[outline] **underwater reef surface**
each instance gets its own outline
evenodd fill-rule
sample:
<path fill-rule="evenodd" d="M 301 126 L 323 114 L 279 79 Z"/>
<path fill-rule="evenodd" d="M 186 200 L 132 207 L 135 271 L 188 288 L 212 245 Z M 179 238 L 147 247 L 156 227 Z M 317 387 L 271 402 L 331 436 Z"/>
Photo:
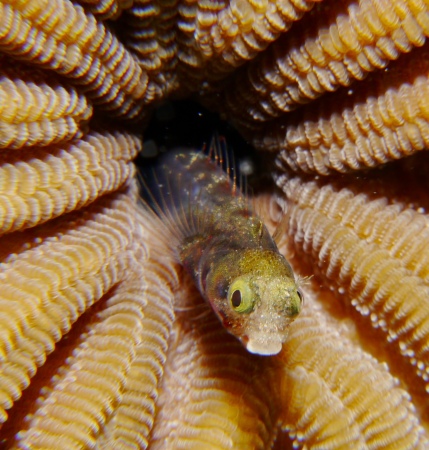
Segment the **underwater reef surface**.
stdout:
<path fill-rule="evenodd" d="M 0 2 L 0 438 L 1 448 L 112 448 L 225 449 L 232 448 L 408 449 L 429 447 L 429 162 L 427 150 L 429 143 L 429 2 L 422 0 L 276 0 L 160 0 L 80 0 L 4 0 Z M 165 124 L 159 128 L 166 146 L 177 145 L 168 135 L 170 128 L 180 129 L 183 119 L 167 101 L 191 99 L 215 112 L 246 139 L 256 151 L 253 175 L 261 189 L 254 202 L 272 232 L 280 221 L 283 251 L 301 278 L 306 302 L 279 356 L 263 357 L 252 355 L 221 327 L 172 256 L 166 237 L 153 218 L 139 207 L 133 159 L 151 147 L 153 116 Z M 198 126 L 189 128 L 189 135 L 199 133 Z M 215 118 L 209 127 L 218 132 Z"/>

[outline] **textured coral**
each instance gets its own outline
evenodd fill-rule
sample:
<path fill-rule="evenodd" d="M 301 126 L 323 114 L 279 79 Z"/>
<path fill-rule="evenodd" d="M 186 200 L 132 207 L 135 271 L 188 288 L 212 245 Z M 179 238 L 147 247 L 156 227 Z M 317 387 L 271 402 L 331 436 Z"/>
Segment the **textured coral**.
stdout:
<path fill-rule="evenodd" d="M 140 68 L 135 60 L 113 34 L 90 14 L 85 14 L 83 8 L 66 0 L 41 0 L 29 2 L 24 1 L 0 3 L 0 51 L 23 60 L 54 71 L 69 78 L 78 85 L 83 87 L 86 94 L 93 102 L 112 114 L 134 118 L 142 112 L 148 80 L 147 76 Z"/>
<path fill-rule="evenodd" d="M 129 161 L 135 157 L 141 143 L 134 137 L 118 133 L 114 135 L 91 132 L 81 140 L 61 146 L 53 146 L 46 148 L 34 148 L 27 156 L 0 154 L 0 234 L 33 226 L 90 203 L 102 194 L 116 190 L 134 173 L 134 167 Z"/>
<path fill-rule="evenodd" d="M 201 300 L 195 289 L 189 293 L 189 282 L 186 288 L 176 296 L 177 318 L 172 336 L 158 403 L 160 412 L 152 434 L 152 448 L 196 448 L 219 449 L 250 448 L 268 448 L 275 435 L 279 404 L 276 398 L 277 386 L 272 374 L 273 360 L 249 355 L 237 340 L 228 335 L 219 325 L 217 318 L 210 314 L 206 305 L 201 305 Z"/>
<path fill-rule="evenodd" d="M 26 67 L 0 54 L 0 148 L 6 148 L 15 149 L 33 145 L 40 145 L 44 146 L 77 137 L 81 137 L 84 126 L 92 114 L 92 109 L 84 95 L 79 93 L 71 87 L 64 87 L 55 78 L 46 73 L 35 70 L 29 72 Z"/>
<path fill-rule="evenodd" d="M 427 250 L 429 242 L 429 217 L 400 203 L 390 204 L 386 197 L 371 199 L 363 193 L 357 195 L 347 188 L 341 189 L 331 185 L 320 187 L 314 182 L 306 182 L 298 178 L 285 181 L 282 177 L 279 181 L 290 201 L 290 221 L 289 232 L 299 248 L 310 254 L 326 276 L 352 305 L 363 315 L 369 316 L 373 326 L 378 327 L 386 334 L 386 339 L 395 344 L 403 356 L 408 359 L 425 382 L 429 382 L 429 287 L 427 283 L 429 268 Z"/>
<path fill-rule="evenodd" d="M 313 302 L 309 302 L 299 325 L 292 325 L 287 346 L 282 354 L 284 365 L 284 379 L 281 390 L 281 398 L 285 407 L 281 418 L 286 428 L 296 436 L 297 442 L 304 442 L 310 447 L 329 448 L 425 448 L 429 442 L 420 427 L 408 394 L 399 388 L 399 381 L 391 376 L 386 367 L 353 344 L 348 337 L 339 333 L 335 326 Z"/>
<path fill-rule="evenodd" d="M 0 371 L 2 416 L 5 417 L 4 409 L 9 408 L 29 383 L 29 377 L 35 374 L 36 366 L 44 362 L 47 353 L 51 353 L 60 337 L 69 331 L 72 324 L 82 313 L 124 277 L 130 258 L 127 249 L 131 244 L 133 222 L 126 210 L 133 206 L 131 200 L 120 193 L 111 198 L 105 198 L 80 213 L 59 218 L 43 228 L 28 231 L 29 236 L 20 235 L 20 241 L 35 243 L 31 248 L 17 244 L 12 257 L 2 263 L 1 315 L 2 319 L 0 349 L 3 361 Z M 3 240 L 10 239 L 6 235 Z"/>
<path fill-rule="evenodd" d="M 254 136 L 252 140 L 255 146 L 261 149 L 280 152 L 279 159 L 294 169 L 312 173 L 316 172 L 325 175 L 335 171 L 344 172 L 370 167 L 409 155 L 419 150 L 426 149 L 429 143 L 429 111 L 428 107 L 429 87 L 428 44 L 424 44 L 424 48 L 416 50 L 393 65 L 381 76 L 371 76 L 364 85 L 349 91 L 342 90 L 331 96 L 328 102 L 323 99 L 310 107 L 301 109 L 294 117 L 281 118 L 264 128 L 259 135 Z"/>
<path fill-rule="evenodd" d="M 145 443 L 151 425 L 158 377 L 165 359 L 166 343 L 173 317 L 171 298 L 171 287 L 175 282 L 174 277 L 161 277 L 158 273 L 162 267 L 154 265 L 152 269 L 144 271 L 141 262 L 150 260 L 143 242 L 145 230 L 139 222 L 138 214 L 129 197 L 122 194 L 93 206 L 93 214 L 86 218 L 79 232 L 84 248 L 86 228 L 95 227 L 91 235 L 95 252 L 92 259 L 92 267 L 83 271 L 79 283 L 86 292 L 87 305 L 79 305 L 82 311 L 95 301 L 101 299 L 98 309 L 77 337 L 73 353 L 56 372 L 51 381 L 44 389 L 38 408 L 28 424 L 28 430 L 22 432 L 17 440 L 17 448 L 82 448 L 91 447 L 97 443 L 105 448 L 118 448 L 122 440 L 132 438 L 136 442 Z M 77 296 L 78 292 L 68 292 L 70 299 Z M 134 220 L 130 220 L 130 214 L 124 212 L 133 210 Z M 102 277 L 103 283 L 97 283 L 94 277 Z M 94 215 L 100 213 L 105 216 L 100 219 Z"/>
<path fill-rule="evenodd" d="M 328 185 L 319 190 L 313 204 L 318 207 L 305 210 L 305 205 L 312 201 L 311 182 L 281 176 L 277 181 L 287 194 L 288 216 L 288 234 L 282 238 L 295 267 L 316 269 L 316 277 L 303 283 L 306 303 L 300 320 L 292 324 L 285 348 L 279 357 L 283 364 L 283 376 L 280 392 L 284 407 L 281 419 L 282 425 L 295 439 L 295 444 L 305 443 L 310 448 L 424 448 L 428 445 L 428 437 L 418 425 L 418 415 L 428 416 L 425 385 L 409 375 L 398 381 L 388 371 L 386 361 L 409 372 L 408 364 L 417 365 L 415 361 L 410 361 L 410 351 L 392 360 L 392 353 L 400 354 L 394 338 L 390 334 L 383 345 L 379 342 L 374 350 L 374 334 L 367 336 L 367 326 L 383 327 L 366 310 L 358 308 L 364 317 L 352 317 L 355 323 L 350 320 L 350 305 L 358 303 L 348 298 L 349 292 L 353 295 L 352 289 L 348 290 L 339 282 L 340 274 L 328 272 L 327 266 L 334 258 L 321 251 L 313 253 L 308 247 L 313 243 L 325 243 L 324 249 L 328 248 L 330 235 L 323 226 L 325 222 L 314 216 L 322 211 L 338 220 L 342 217 L 336 206 L 342 205 L 338 199 L 327 197 L 334 190 Z M 362 221 L 371 222 L 375 225 L 388 216 L 394 221 L 391 211 L 383 217 L 366 214 Z M 272 203 L 264 201 L 261 208 L 266 218 L 276 216 Z M 344 260 L 350 249 L 339 248 L 337 241 L 331 247 L 339 259 Z M 338 232 L 342 238 L 346 234 L 337 221 L 332 228 L 333 233 Z M 404 382 L 412 392 L 414 404 L 410 403 L 412 397 L 401 389 Z M 354 211 L 363 206 L 363 202 L 354 202 Z M 312 241 L 311 226 L 316 229 L 317 236 Z M 348 198 L 353 205 L 353 194 L 349 192 Z M 333 297 L 332 290 L 337 291 L 338 299 Z M 380 277 L 379 284 L 389 282 Z M 304 218 L 304 214 L 312 214 L 312 218 Z M 377 183 L 370 183 L 372 190 Z M 346 261 L 355 257 L 354 252 Z M 378 234 L 374 229 L 374 241 Z M 415 406 L 421 413 L 416 415 Z"/>
<path fill-rule="evenodd" d="M 182 52 L 178 55 L 180 61 L 179 72 L 183 84 L 192 91 L 203 81 L 221 79 L 240 65 L 256 56 L 259 52 L 263 50 L 283 32 L 289 29 L 292 23 L 300 19 L 305 12 L 310 10 L 318 0 L 298 1 L 283 0 L 271 1 L 264 0 L 260 1 L 237 0 L 216 2 L 187 0 L 180 4 L 179 9 L 178 27 L 180 31 L 178 37 Z"/>
<path fill-rule="evenodd" d="M 101 20 L 115 19 L 119 17 L 123 11 L 129 8 L 133 5 L 134 0 L 80 0 L 79 3 L 83 5 L 85 9 Z"/>
<path fill-rule="evenodd" d="M 124 13 L 120 20 L 123 38 L 125 45 L 135 56 L 141 67 L 149 74 L 150 80 L 146 95 L 149 101 L 158 100 L 170 93 L 177 88 L 177 77 L 174 70 L 177 64 L 176 20 L 178 0 L 166 0 L 155 2 L 148 0 L 136 0 L 131 8 Z"/>
<path fill-rule="evenodd" d="M 324 0 L 237 0 L 213 2 L 202 0 L 80 0 L 79 4 L 65 0 L 4 1 L 0 5 L 0 442 L 3 448 L 176 448 L 217 449 L 254 448 L 385 449 L 429 448 L 429 267 L 428 126 L 428 3 L 421 0 Z M 148 117 L 152 106 L 169 97 L 193 93 L 228 117 L 269 159 L 257 169 L 263 180 L 265 167 L 281 189 L 275 197 L 272 187 L 256 204 L 273 231 L 282 216 L 276 202 L 287 212 L 279 227 L 282 248 L 299 275 L 313 278 L 301 281 L 306 300 L 301 317 L 293 323 L 283 350 L 276 358 L 251 355 L 224 330 L 175 261 L 163 226 L 138 205 L 132 160 L 140 149 L 143 123 L 130 127 L 129 121 Z"/>
<path fill-rule="evenodd" d="M 355 80 L 362 80 L 370 70 L 385 68 L 389 61 L 396 59 L 404 52 L 408 52 L 414 47 L 422 46 L 429 31 L 429 8 L 424 2 L 404 1 L 389 2 L 385 1 L 363 0 L 359 1 L 331 2 L 303 20 L 293 36 L 286 35 L 280 39 L 266 52 L 249 65 L 248 69 L 240 73 L 227 90 L 227 101 L 228 113 L 232 118 L 234 113 L 239 113 L 251 127 L 251 120 L 268 120 L 320 96 L 321 94 L 335 90 L 340 86 L 348 86 Z"/>

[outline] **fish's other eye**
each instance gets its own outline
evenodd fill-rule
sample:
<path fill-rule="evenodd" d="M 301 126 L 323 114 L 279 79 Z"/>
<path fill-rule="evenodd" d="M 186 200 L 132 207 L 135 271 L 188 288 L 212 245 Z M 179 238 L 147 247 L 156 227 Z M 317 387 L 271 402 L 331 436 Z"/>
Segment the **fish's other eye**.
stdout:
<path fill-rule="evenodd" d="M 247 282 L 243 280 L 239 279 L 233 282 L 230 287 L 228 291 L 228 299 L 233 309 L 238 313 L 250 313 L 254 308 L 254 297 L 251 289 Z"/>
<path fill-rule="evenodd" d="M 301 304 L 305 303 L 304 302 L 304 297 L 302 291 L 299 289 L 297 289 L 297 294 L 301 301 Z"/>

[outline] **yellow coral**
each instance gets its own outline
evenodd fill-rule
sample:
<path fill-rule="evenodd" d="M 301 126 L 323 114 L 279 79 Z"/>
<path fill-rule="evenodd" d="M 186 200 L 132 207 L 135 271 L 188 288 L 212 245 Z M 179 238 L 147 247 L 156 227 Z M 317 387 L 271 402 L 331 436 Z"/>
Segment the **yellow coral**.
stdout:
<path fill-rule="evenodd" d="M 130 118 L 135 118 L 142 113 L 148 79 L 132 56 L 108 29 L 91 15 L 84 12 L 83 8 L 66 0 L 42 0 L 29 2 L 23 1 L 0 2 L 0 51 L 56 72 L 71 79 L 75 83 L 84 87 L 86 95 L 96 104 L 113 114 Z"/>
<path fill-rule="evenodd" d="M 81 137 L 92 112 L 92 108 L 83 94 L 79 94 L 74 88 L 61 85 L 57 79 L 43 72 L 35 70 L 29 73 L 25 67 L 0 54 L 0 148 L 6 148 L 15 149 L 27 146 L 36 145 L 44 146 L 73 138 Z"/>
<path fill-rule="evenodd" d="M 280 356 L 285 365 L 281 390 L 281 397 L 283 404 L 282 420 L 284 425 L 297 441 L 304 443 L 310 448 L 367 448 L 371 449 L 426 448 L 429 442 L 418 420 L 408 394 L 399 387 L 399 381 L 391 376 L 386 365 L 380 364 L 372 357 L 352 344 L 345 333 L 341 334 L 336 330 L 334 321 L 330 321 L 314 300 L 308 302 L 302 320 L 292 325 L 285 350 Z M 312 293 L 306 292 L 307 300 Z"/>
<path fill-rule="evenodd" d="M 144 259 L 146 268 L 134 283 L 133 288 L 139 291 L 144 286 L 143 299 L 145 304 L 141 321 L 140 342 L 135 348 L 135 356 L 130 365 L 121 394 L 120 403 L 110 416 L 102 432 L 97 439 L 97 445 L 106 449 L 117 449 L 126 443 L 136 445 L 142 448 L 147 447 L 154 420 L 154 416 L 160 381 L 163 373 L 167 355 L 168 343 L 174 318 L 173 303 L 173 289 L 177 288 L 178 282 L 176 268 L 159 236 L 154 235 L 153 230 L 157 228 L 149 216 L 137 213 L 137 220 L 140 224 L 142 229 L 137 228 L 137 235 L 148 254 L 138 257 L 140 264 Z M 122 296 L 118 296 L 118 308 L 124 301 Z"/>
<path fill-rule="evenodd" d="M 181 51 L 178 56 L 180 61 L 179 70 L 182 84 L 192 91 L 197 87 L 196 83 L 205 80 L 214 81 L 223 78 L 238 66 L 251 59 L 263 50 L 283 32 L 289 29 L 293 22 L 298 20 L 313 7 L 314 1 L 297 2 L 289 0 L 283 1 L 259 1 L 235 0 L 228 2 L 200 2 L 193 0 L 186 0 L 180 4 L 179 11 L 178 28 L 182 31 L 178 35 Z"/>
<path fill-rule="evenodd" d="M 92 132 L 81 140 L 61 146 L 33 149 L 31 154 L 23 156 L 17 155 L 0 155 L 0 234 L 33 226 L 80 207 L 93 201 L 102 194 L 116 190 L 135 172 L 130 162 L 140 148 L 140 141 L 132 135 L 117 133 L 113 135 Z"/>
<path fill-rule="evenodd" d="M 272 378 L 273 360 L 248 354 L 238 341 L 229 335 L 201 301 L 200 296 L 194 291 L 189 292 L 189 282 L 186 287 L 176 298 L 176 306 L 178 315 L 172 337 L 158 404 L 160 412 L 152 433 L 151 448 L 175 448 L 187 449 L 191 448 L 220 449 L 250 448 L 261 449 L 267 448 L 273 440 L 276 432 L 278 406 L 276 398 L 276 385 Z"/>
<path fill-rule="evenodd" d="M 427 43 L 423 48 L 413 52 L 390 67 L 386 73 L 378 77 L 371 77 L 363 90 L 358 86 L 350 92 L 338 92 L 327 101 L 320 101 L 316 107 L 304 108 L 293 117 L 289 116 L 279 119 L 253 137 L 254 144 L 261 149 L 279 152 L 278 161 L 286 162 L 289 167 L 311 173 L 315 172 L 326 175 L 334 171 L 345 172 L 370 167 L 409 155 L 419 150 L 427 149 L 429 142 L 429 112 L 427 101 L 429 94 L 429 69 L 427 62 Z"/>
<path fill-rule="evenodd" d="M 130 212 L 134 202 L 122 192 L 102 199 L 83 211 L 51 221 L 44 230 L 29 230 L 24 238 L 29 241 L 33 240 L 38 243 L 28 250 L 24 248 L 10 260 L 1 265 L 2 289 L 0 293 L 0 316 L 1 320 L 0 349 L 1 361 L 0 376 L 1 422 L 7 417 L 5 412 L 20 396 L 23 389 L 27 387 L 38 366 L 44 363 L 47 354 L 53 351 L 56 342 L 67 332 L 82 313 L 124 277 L 133 257 L 129 252 L 134 226 Z"/>
<path fill-rule="evenodd" d="M 171 286 L 161 285 L 155 269 L 143 273 L 141 264 L 136 261 L 127 268 L 126 279 L 103 299 L 101 309 L 79 338 L 80 342 L 73 354 L 59 370 L 53 381 L 39 400 L 40 406 L 28 425 L 28 429 L 20 433 L 16 448 L 44 448 L 56 446 L 71 449 L 93 447 L 96 443 L 104 448 L 120 448 L 122 439 L 132 438 L 141 444 L 146 443 L 151 424 L 157 385 L 167 346 L 166 341 L 172 321 Z M 160 361 L 157 369 L 145 360 L 148 356 Z M 104 427 L 104 437 L 96 437 Z M 155 291 L 156 281 L 159 287 Z"/>
<path fill-rule="evenodd" d="M 93 14 L 98 18 L 102 20 L 117 19 L 121 14 L 123 10 L 130 8 L 133 4 L 134 0 L 82 0 L 78 1 L 83 5 L 85 9 Z"/>
<path fill-rule="evenodd" d="M 124 44 L 131 51 L 142 68 L 149 73 L 150 79 L 146 95 L 149 101 L 157 100 L 177 89 L 177 78 L 174 70 L 177 64 L 177 55 L 178 49 L 176 39 L 176 30 L 175 21 L 177 13 L 177 6 L 178 0 L 170 0 L 155 2 L 148 0 L 136 0 L 131 8 L 124 13 L 120 20 L 123 31 Z"/>
<path fill-rule="evenodd" d="M 351 190 L 330 185 L 319 188 L 316 182 L 306 182 L 298 178 L 290 180 L 280 176 L 278 183 L 285 191 L 290 203 L 290 233 L 296 245 L 313 257 L 325 276 L 343 295 L 360 313 L 370 318 L 370 323 L 384 331 L 386 340 L 393 342 L 425 382 L 429 382 L 429 288 L 426 281 L 428 273 L 426 250 L 429 240 L 429 217 L 399 204 L 390 205 L 386 198 L 370 200 L 365 194 L 355 195 Z M 416 236 L 419 244 L 413 243 Z"/>
<path fill-rule="evenodd" d="M 293 445 L 284 435 L 287 430 L 295 445 L 316 448 L 419 448 L 427 446 L 428 321 L 427 312 L 428 244 L 426 170 L 424 151 L 408 159 L 409 178 L 399 176 L 388 186 L 382 170 L 372 170 L 379 178 L 378 184 L 365 175 L 313 180 L 291 176 L 284 183 L 287 194 L 289 256 L 298 272 L 316 273 L 311 286 L 303 286 L 308 298 L 303 318 L 292 325 L 283 353 L 277 358 L 260 358 L 247 354 L 211 314 L 172 259 L 161 225 L 138 213 L 131 160 L 140 146 L 139 127 L 118 131 L 122 120 L 141 118 L 153 102 L 192 91 L 240 125 L 251 138 L 263 137 L 261 147 L 266 150 L 273 142 L 269 129 L 281 136 L 283 127 L 299 126 L 300 113 L 282 113 L 359 78 L 361 98 L 369 98 L 369 83 L 389 83 L 387 92 L 376 90 L 379 100 L 352 111 L 342 108 L 318 129 L 323 115 L 312 102 L 314 126 L 305 137 L 314 144 L 322 138 L 327 155 L 336 153 L 335 144 L 354 135 L 353 123 L 365 134 L 364 116 L 389 145 L 387 154 L 380 153 L 380 140 L 372 138 L 376 156 L 357 156 L 356 149 L 323 167 L 313 163 L 321 174 L 339 167 L 343 170 L 417 151 L 425 145 L 426 101 L 422 74 L 427 64 L 417 56 L 427 33 L 428 9 L 424 1 L 369 0 L 338 2 L 327 0 L 312 9 L 314 0 L 161 1 L 81 0 L 82 6 L 68 0 L 7 0 L 0 3 L 0 52 L 8 55 L 7 68 L 3 66 L 1 120 L 12 127 L 3 133 L 0 181 L 4 213 L 0 214 L 3 235 L 0 239 L 0 368 L 1 442 L 4 447 L 83 448 L 162 448 L 263 448 Z M 378 70 L 400 56 L 397 67 L 389 66 L 392 81 Z M 402 53 L 410 53 L 409 73 L 401 74 Z M 94 109 L 88 133 L 81 127 Z M 73 116 L 67 130 L 57 122 Z M 68 105 L 64 111 L 44 101 Z M 272 197 L 264 203 L 272 214 Z M 328 295 L 322 283 L 337 294 Z M 50 127 L 41 126 L 45 116 Z"/>
<path fill-rule="evenodd" d="M 348 86 L 355 80 L 363 80 L 369 71 L 386 67 L 389 61 L 398 58 L 401 53 L 411 51 L 413 47 L 423 45 L 425 38 L 429 33 L 429 7 L 422 2 L 417 5 L 414 1 L 395 2 L 385 6 L 384 1 L 362 0 L 358 2 L 339 2 L 326 8 L 322 5 L 318 13 L 303 21 L 301 29 L 292 36 L 279 39 L 267 52 L 250 64 L 247 70 L 239 74 L 228 89 L 227 100 L 228 114 L 232 119 L 236 113 L 241 115 L 241 124 L 246 123 L 251 127 L 251 120 L 264 121 L 280 115 L 327 92 L 335 90 L 340 86 Z"/>

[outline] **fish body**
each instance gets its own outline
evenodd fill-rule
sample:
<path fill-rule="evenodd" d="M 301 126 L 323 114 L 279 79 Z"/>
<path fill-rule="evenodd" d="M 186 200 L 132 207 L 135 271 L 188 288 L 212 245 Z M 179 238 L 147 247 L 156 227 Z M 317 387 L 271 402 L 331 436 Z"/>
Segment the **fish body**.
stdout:
<path fill-rule="evenodd" d="M 150 182 L 146 183 L 143 196 L 166 225 L 174 237 L 176 253 L 179 261 L 191 276 L 202 295 L 212 308 L 228 331 L 237 337 L 250 352 L 263 355 L 278 354 L 287 335 L 287 328 L 300 312 L 302 303 L 302 295 L 297 287 L 291 266 L 279 252 L 273 239 L 262 221 L 253 211 L 246 197 L 220 165 L 221 153 L 216 153 L 215 160 L 202 152 L 179 148 L 162 156 Z"/>

